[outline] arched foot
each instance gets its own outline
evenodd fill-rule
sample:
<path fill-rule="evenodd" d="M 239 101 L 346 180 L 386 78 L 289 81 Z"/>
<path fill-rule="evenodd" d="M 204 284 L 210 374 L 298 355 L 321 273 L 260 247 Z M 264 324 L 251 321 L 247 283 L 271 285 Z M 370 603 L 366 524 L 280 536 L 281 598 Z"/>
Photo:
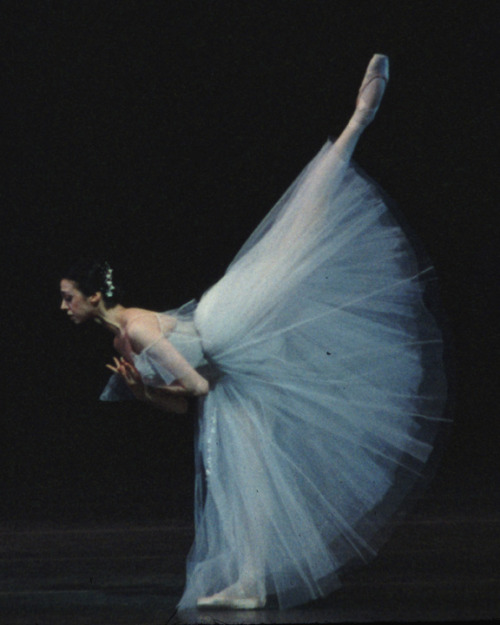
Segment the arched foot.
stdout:
<path fill-rule="evenodd" d="M 242 610 L 253 610 L 265 607 L 266 599 L 259 596 L 251 589 L 238 584 L 235 584 L 222 591 L 213 595 L 205 597 L 200 597 L 197 601 L 197 607 L 202 609 L 213 608 L 218 608 Z"/>

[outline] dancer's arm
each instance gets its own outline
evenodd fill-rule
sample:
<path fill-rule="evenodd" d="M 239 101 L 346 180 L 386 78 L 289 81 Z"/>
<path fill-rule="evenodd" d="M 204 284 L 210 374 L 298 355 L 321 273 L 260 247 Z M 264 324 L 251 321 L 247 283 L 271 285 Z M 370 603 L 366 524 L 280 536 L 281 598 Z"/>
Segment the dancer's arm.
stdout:
<path fill-rule="evenodd" d="M 138 354 L 148 347 L 150 356 L 160 368 L 166 369 L 175 379 L 171 384 L 161 387 L 164 391 L 177 396 L 199 396 L 206 395 L 209 390 L 209 382 L 199 374 L 163 335 L 159 331 L 154 325 L 138 321 L 129 325 L 127 331 L 130 342 L 134 351 Z"/>
<path fill-rule="evenodd" d="M 179 414 L 183 414 L 187 412 L 188 404 L 186 397 L 169 393 L 163 388 L 158 388 L 150 387 L 144 384 L 139 373 L 136 368 L 122 357 L 119 359 L 114 356 L 114 365 L 106 365 L 112 372 L 120 375 L 127 384 L 137 400 L 152 403 L 157 407 L 165 411 Z"/>

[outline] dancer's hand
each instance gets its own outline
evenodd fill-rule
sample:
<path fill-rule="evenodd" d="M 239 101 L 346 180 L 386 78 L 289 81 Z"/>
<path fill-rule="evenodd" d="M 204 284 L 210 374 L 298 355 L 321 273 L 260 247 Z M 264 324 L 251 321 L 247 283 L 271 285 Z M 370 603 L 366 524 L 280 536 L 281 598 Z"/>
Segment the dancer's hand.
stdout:
<path fill-rule="evenodd" d="M 134 366 L 122 357 L 119 359 L 114 356 L 114 366 L 109 364 L 106 365 L 107 368 L 122 377 L 136 398 L 143 401 L 148 399 L 147 389 L 143 382 L 139 372 Z"/>
<path fill-rule="evenodd" d="M 183 386 L 179 383 L 174 382 L 171 386 L 156 388 L 146 386 L 143 382 L 139 372 L 132 364 L 128 362 L 122 357 L 119 359 L 114 356 L 114 366 L 109 364 L 106 367 L 123 378 L 137 399 L 141 401 L 151 402 L 159 408 L 168 412 L 180 414 L 185 414 L 188 409 L 188 403 L 185 395 L 189 394 Z"/>

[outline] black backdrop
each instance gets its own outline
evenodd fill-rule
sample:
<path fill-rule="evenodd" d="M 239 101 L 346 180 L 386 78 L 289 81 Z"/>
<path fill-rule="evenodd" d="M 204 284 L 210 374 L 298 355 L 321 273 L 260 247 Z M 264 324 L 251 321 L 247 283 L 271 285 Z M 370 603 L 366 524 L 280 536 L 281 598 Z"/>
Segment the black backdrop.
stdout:
<path fill-rule="evenodd" d="M 0 500 L 0 519 L 9 523 L 149 522 L 191 514 L 193 417 L 167 417 L 136 405 L 104 405 L 96 400 L 108 376 L 104 365 L 112 357 L 111 338 L 97 326 L 74 328 L 59 311 L 58 283 L 65 266 L 76 256 L 91 253 L 108 258 L 127 287 L 127 303 L 165 311 L 198 296 L 220 276 L 245 239 L 328 136 L 337 134 L 349 117 L 366 64 L 375 51 L 391 57 L 391 82 L 379 115 L 360 145 L 355 158 L 397 202 L 435 263 L 440 279 L 443 304 L 453 336 L 456 389 L 455 425 L 434 486 L 437 497 L 455 499 L 466 511 L 499 509 L 495 486 L 498 478 L 498 323 L 494 304 L 497 266 L 497 146 L 499 3 L 492 1 L 256 1 L 55 1 L 2 2 L 3 49 L 0 59 L 4 101 L 2 193 L 3 379 L 5 384 L 0 464 L 4 492 Z"/>

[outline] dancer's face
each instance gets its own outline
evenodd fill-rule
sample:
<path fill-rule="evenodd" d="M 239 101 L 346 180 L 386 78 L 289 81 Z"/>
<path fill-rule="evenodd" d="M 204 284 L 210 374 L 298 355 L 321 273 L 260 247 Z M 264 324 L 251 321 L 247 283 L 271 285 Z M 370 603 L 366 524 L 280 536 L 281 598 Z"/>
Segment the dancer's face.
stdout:
<path fill-rule="evenodd" d="M 62 279 L 60 285 L 62 301 L 60 309 L 66 311 L 68 315 L 75 324 L 79 324 L 95 316 L 96 307 L 94 301 L 96 296 L 87 297 L 77 288 L 75 282 L 67 279 Z"/>

